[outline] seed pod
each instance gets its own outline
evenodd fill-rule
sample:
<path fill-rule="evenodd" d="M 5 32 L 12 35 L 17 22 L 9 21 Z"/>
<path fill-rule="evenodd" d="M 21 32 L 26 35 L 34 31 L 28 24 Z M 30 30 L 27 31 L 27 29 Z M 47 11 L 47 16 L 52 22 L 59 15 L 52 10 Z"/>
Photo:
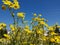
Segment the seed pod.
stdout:
<path fill-rule="evenodd" d="M 2 10 L 6 10 L 6 6 L 4 5 L 2 5 Z"/>

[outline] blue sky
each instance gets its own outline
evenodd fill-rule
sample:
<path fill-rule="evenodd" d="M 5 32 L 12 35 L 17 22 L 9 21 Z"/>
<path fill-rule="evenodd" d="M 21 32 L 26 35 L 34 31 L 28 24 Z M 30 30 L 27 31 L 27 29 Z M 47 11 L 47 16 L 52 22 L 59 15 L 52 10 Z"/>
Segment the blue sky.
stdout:
<path fill-rule="evenodd" d="M 48 19 L 48 24 L 51 25 L 56 24 L 54 23 L 58 22 L 60 26 L 60 0 L 19 0 L 19 1 L 21 8 L 20 9 L 15 11 L 16 12 L 25 12 L 26 14 L 26 18 L 24 19 L 30 20 L 32 18 L 33 14 L 31 13 L 35 13 L 40 14 L 41 12 L 42 16 L 43 17 L 47 19 Z M 7 24 L 8 26 L 8 24 L 12 24 L 13 21 L 8 9 L 5 11 L 2 10 L 0 5 L 0 22 L 3 22 Z M 2 1 L 0 0 L 0 4 L 2 4 Z"/>

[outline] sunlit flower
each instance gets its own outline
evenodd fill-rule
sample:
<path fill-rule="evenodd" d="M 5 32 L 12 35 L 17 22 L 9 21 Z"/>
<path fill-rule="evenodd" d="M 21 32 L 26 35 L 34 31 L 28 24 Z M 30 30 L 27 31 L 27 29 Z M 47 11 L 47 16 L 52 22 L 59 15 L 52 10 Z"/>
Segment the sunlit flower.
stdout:
<path fill-rule="evenodd" d="M 14 5 L 14 9 L 19 9 L 20 7 L 19 3 L 17 2 L 15 2 Z"/>
<path fill-rule="evenodd" d="M 55 42 L 55 39 L 53 38 L 50 39 L 51 42 Z"/>
<path fill-rule="evenodd" d="M 60 39 L 59 41 L 60 37 L 60 36 L 54 36 L 55 41 L 56 43 L 60 43 Z"/>
<path fill-rule="evenodd" d="M 18 12 L 20 13 L 17 13 L 18 18 L 24 18 L 25 16 L 23 12 Z"/>
<path fill-rule="evenodd" d="M 36 16 L 36 13 L 34 13 L 34 16 Z"/>
<path fill-rule="evenodd" d="M 49 27 L 48 30 L 53 31 L 54 31 L 54 28 L 53 27 Z"/>
<path fill-rule="evenodd" d="M 26 24 L 25 29 L 29 29 L 29 26 L 27 25 Z"/>
<path fill-rule="evenodd" d="M 8 0 L 7 1 L 3 0 L 2 2 L 7 5 L 10 5 L 12 2 Z"/>
<path fill-rule="evenodd" d="M 42 31 L 41 30 L 37 30 L 38 35 L 39 34 L 42 34 Z"/>
<path fill-rule="evenodd" d="M 56 33 L 55 32 L 51 32 L 51 35 L 56 35 Z"/>
<path fill-rule="evenodd" d="M 12 31 L 16 30 L 17 28 L 13 25 L 10 24 L 10 27 Z"/>
<path fill-rule="evenodd" d="M 49 37 L 43 36 L 42 39 L 44 41 L 46 41 L 48 38 Z"/>
<path fill-rule="evenodd" d="M 45 22 L 44 21 L 40 21 L 40 24 L 45 24 Z"/>
<path fill-rule="evenodd" d="M 8 34 L 4 34 L 4 38 L 5 37 L 8 39 L 10 39 L 10 36 Z"/>
<path fill-rule="evenodd" d="M 0 26 L 5 27 L 6 27 L 6 24 L 4 23 L 0 23 Z"/>

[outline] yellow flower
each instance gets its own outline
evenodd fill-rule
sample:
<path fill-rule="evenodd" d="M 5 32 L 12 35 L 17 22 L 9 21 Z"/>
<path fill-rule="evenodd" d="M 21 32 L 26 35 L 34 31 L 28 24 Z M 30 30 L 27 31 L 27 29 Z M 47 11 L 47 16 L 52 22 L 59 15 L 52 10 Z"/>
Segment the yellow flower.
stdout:
<path fill-rule="evenodd" d="M 60 36 L 54 36 L 55 41 L 56 43 L 60 43 L 60 39 L 59 41 L 60 37 Z"/>
<path fill-rule="evenodd" d="M 2 2 L 7 5 L 10 5 L 12 2 L 8 0 L 7 1 L 3 0 Z"/>
<path fill-rule="evenodd" d="M 15 4 L 17 1 L 18 3 L 18 0 L 13 0 Z"/>
<path fill-rule="evenodd" d="M 49 27 L 48 30 L 53 31 L 54 31 L 54 28 L 53 27 Z"/>
<path fill-rule="evenodd" d="M 38 35 L 39 34 L 42 34 L 42 31 L 41 30 L 37 30 Z"/>
<path fill-rule="evenodd" d="M 55 42 L 55 39 L 53 38 L 50 39 L 51 42 Z"/>
<path fill-rule="evenodd" d="M 26 24 L 25 29 L 29 29 L 29 26 L 27 25 Z"/>
<path fill-rule="evenodd" d="M 5 27 L 6 27 L 6 24 L 5 23 L 1 24 Z"/>
<path fill-rule="evenodd" d="M 54 36 L 54 39 L 58 39 L 58 36 Z"/>
<path fill-rule="evenodd" d="M 14 5 L 14 9 L 19 9 L 20 7 L 19 3 L 17 2 L 15 2 Z"/>
<path fill-rule="evenodd" d="M 14 25 L 10 24 L 10 27 L 12 31 L 16 30 L 18 28 L 14 27 Z"/>
<path fill-rule="evenodd" d="M 6 24 L 4 23 L 0 23 L 0 26 L 5 27 L 6 27 Z"/>
<path fill-rule="evenodd" d="M 36 13 L 34 13 L 34 16 L 36 16 Z"/>
<path fill-rule="evenodd" d="M 18 12 L 20 13 L 17 13 L 18 18 L 24 18 L 25 17 L 23 12 Z"/>
<path fill-rule="evenodd" d="M 58 37 L 56 40 L 56 43 L 60 43 L 60 39 Z"/>
<path fill-rule="evenodd" d="M 45 35 L 44 37 L 43 35 L 42 40 L 46 41 L 48 39 Z"/>
<path fill-rule="evenodd" d="M 40 21 L 40 24 L 45 24 L 45 22 L 44 21 Z"/>
<path fill-rule="evenodd" d="M 10 3 L 9 7 L 12 8 L 14 8 L 14 4 L 12 3 Z"/>
<path fill-rule="evenodd" d="M 55 32 L 51 32 L 51 35 L 56 35 L 56 33 Z"/>
<path fill-rule="evenodd" d="M 16 29 L 13 27 L 10 29 L 14 31 Z"/>
<path fill-rule="evenodd" d="M 10 39 L 10 36 L 8 34 L 4 34 L 4 36 L 8 39 Z"/>

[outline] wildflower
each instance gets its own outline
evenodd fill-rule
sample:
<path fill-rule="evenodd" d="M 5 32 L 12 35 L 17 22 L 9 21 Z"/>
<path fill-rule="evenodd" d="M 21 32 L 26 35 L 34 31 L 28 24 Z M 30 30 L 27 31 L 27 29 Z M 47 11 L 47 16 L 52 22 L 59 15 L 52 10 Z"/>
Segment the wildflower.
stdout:
<path fill-rule="evenodd" d="M 13 0 L 14 3 L 18 2 L 18 0 Z"/>
<path fill-rule="evenodd" d="M 25 17 L 23 12 L 18 12 L 20 13 L 17 13 L 18 18 L 24 18 Z"/>
<path fill-rule="evenodd" d="M 26 24 L 25 29 L 29 29 L 29 26 L 27 25 Z"/>
<path fill-rule="evenodd" d="M 36 16 L 36 13 L 34 13 L 34 16 Z"/>
<path fill-rule="evenodd" d="M 4 38 L 5 37 L 8 39 L 10 39 L 10 36 L 8 34 L 4 34 Z"/>
<path fill-rule="evenodd" d="M 55 42 L 58 43 L 60 42 L 60 39 L 59 41 L 60 37 L 60 36 L 54 36 Z"/>
<path fill-rule="evenodd" d="M 43 36 L 42 38 L 45 42 L 48 38 L 46 36 Z"/>
<path fill-rule="evenodd" d="M 0 26 L 5 27 L 6 27 L 6 24 L 4 23 L 0 23 Z"/>
<path fill-rule="evenodd" d="M 51 32 L 51 35 L 56 35 L 56 33 L 55 32 Z"/>
<path fill-rule="evenodd" d="M 12 2 L 8 0 L 4 1 L 6 0 L 1 1 L 6 5 L 8 5 L 12 4 Z"/>
<path fill-rule="evenodd" d="M 15 2 L 14 5 L 14 9 L 19 9 L 20 7 L 19 3 L 17 2 Z"/>
<path fill-rule="evenodd" d="M 44 21 L 40 21 L 40 25 L 41 23 L 42 25 L 46 23 Z"/>
<path fill-rule="evenodd" d="M 53 31 L 54 31 L 54 28 L 53 27 L 49 27 L 48 30 Z"/>
<path fill-rule="evenodd" d="M 12 31 L 16 30 L 17 28 L 13 25 L 10 24 L 10 27 Z"/>
<path fill-rule="evenodd" d="M 42 31 L 41 30 L 37 30 L 38 35 L 39 34 L 42 34 Z"/>
<path fill-rule="evenodd" d="M 55 42 L 55 39 L 53 38 L 50 39 L 51 42 Z"/>
<path fill-rule="evenodd" d="M 3 27 L 6 27 L 6 24 L 4 23 L 2 23 Z"/>
<path fill-rule="evenodd" d="M 12 8 L 14 8 L 14 4 L 12 3 L 10 3 L 9 7 Z"/>

